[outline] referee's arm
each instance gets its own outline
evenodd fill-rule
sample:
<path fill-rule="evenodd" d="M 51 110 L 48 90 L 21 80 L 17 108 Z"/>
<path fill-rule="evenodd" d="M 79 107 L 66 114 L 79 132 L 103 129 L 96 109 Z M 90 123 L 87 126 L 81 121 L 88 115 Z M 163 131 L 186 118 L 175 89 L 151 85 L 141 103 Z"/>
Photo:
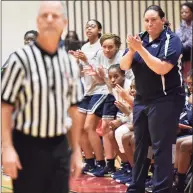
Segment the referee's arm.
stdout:
<path fill-rule="evenodd" d="M 12 131 L 12 116 L 13 106 L 7 103 L 4 103 L 2 100 L 2 118 L 1 116 L 2 124 L 2 150 L 3 152 L 5 148 L 13 147 L 11 131 Z"/>
<path fill-rule="evenodd" d="M 14 148 L 12 140 L 12 132 L 13 126 L 12 115 L 14 107 L 15 102 L 21 85 L 23 81 L 24 75 L 25 74 L 23 69 L 19 62 L 15 62 L 17 61 L 13 53 L 6 67 L 1 75 L 1 91 L 2 113 L 2 150 L 3 154 L 2 159 L 3 165 L 5 169 L 5 173 L 11 177 L 12 179 L 16 179 L 18 174 L 17 175 L 17 170 L 22 168 L 17 153 Z"/>
<path fill-rule="evenodd" d="M 12 146 L 12 139 L 11 132 L 13 128 L 12 123 L 12 115 L 15 103 L 25 75 L 25 72 L 22 65 L 18 62 L 17 57 L 13 54 L 12 54 L 9 59 L 7 64 L 6 67 L 1 75 L 1 92 L 2 112 L 2 147 Z"/>
<path fill-rule="evenodd" d="M 12 127 L 12 119 L 13 105 L 6 101 L 8 100 L 5 100 L 4 102 L 3 96 L 2 94 L 1 102 L 2 104 L 1 108 L 2 112 L 1 116 L 2 124 L 2 150 L 6 148 L 11 147 L 13 146 L 11 133 Z M 1 71 L 1 75 L 2 79 L 1 82 L 3 80 L 3 76 L 5 71 L 10 58 L 10 55 L 9 57 L 3 66 L 2 65 Z M 3 88 L 2 87 L 1 92 L 3 91 Z"/>

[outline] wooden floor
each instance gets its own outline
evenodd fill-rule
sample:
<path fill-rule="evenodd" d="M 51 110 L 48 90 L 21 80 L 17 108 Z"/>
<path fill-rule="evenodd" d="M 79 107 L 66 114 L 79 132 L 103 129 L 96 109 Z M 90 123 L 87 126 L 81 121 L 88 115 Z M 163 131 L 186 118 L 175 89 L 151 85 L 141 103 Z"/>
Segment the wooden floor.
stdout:
<path fill-rule="evenodd" d="M 122 185 L 116 182 L 110 178 L 101 178 L 93 177 L 86 175 L 82 175 L 76 180 L 70 179 L 70 189 L 72 193 L 115 193 L 125 193 L 127 188 L 125 185 Z M 13 193 L 11 179 L 7 176 L 6 175 L 2 175 L 1 193 Z M 118 169 L 120 166 L 120 158 L 117 158 L 115 161 L 115 165 Z"/>
<path fill-rule="evenodd" d="M 70 189 L 72 192 L 81 193 L 121 193 L 125 193 L 127 188 L 125 185 L 122 185 L 117 183 L 113 180 L 110 178 L 101 178 L 93 177 L 86 175 L 82 175 L 81 177 L 76 180 L 71 179 L 70 182 Z M 2 178 L 2 188 L 1 192 L 4 193 L 13 193 L 11 179 L 7 176 L 3 175 Z"/>
<path fill-rule="evenodd" d="M 71 190 L 74 192 L 83 193 L 120 193 L 125 193 L 127 189 L 128 188 L 124 185 L 120 184 L 116 182 L 110 178 L 93 177 L 86 175 L 82 175 L 80 178 L 75 181 L 76 180 L 71 180 L 70 183 Z"/>
<path fill-rule="evenodd" d="M 11 180 L 8 176 L 2 175 L 2 182 L 1 180 L 2 183 L 1 188 L 1 192 L 4 193 L 12 193 L 13 192 L 12 189 L 12 185 Z"/>

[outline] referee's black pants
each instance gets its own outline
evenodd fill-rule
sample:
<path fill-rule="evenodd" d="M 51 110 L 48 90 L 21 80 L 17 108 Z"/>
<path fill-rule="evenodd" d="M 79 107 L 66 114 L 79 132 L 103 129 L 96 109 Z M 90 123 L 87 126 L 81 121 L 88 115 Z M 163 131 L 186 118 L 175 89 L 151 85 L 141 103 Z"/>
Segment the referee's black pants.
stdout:
<path fill-rule="evenodd" d="M 25 135 L 18 131 L 14 130 L 13 133 L 13 138 L 14 146 L 19 156 L 23 169 L 19 172 L 17 180 L 13 180 L 14 193 L 69 193 L 69 167 L 70 151 L 68 145 L 67 139 L 65 135 L 57 137 L 51 138 L 41 139 L 43 138 L 37 138 Z"/>
<path fill-rule="evenodd" d="M 176 136 L 178 124 L 179 116 L 184 106 L 185 97 L 180 95 L 174 96 L 165 96 L 163 100 L 163 98 L 147 104 L 142 104 L 135 101 L 134 105 L 133 118 L 134 129 L 135 139 L 135 143 L 136 147 L 134 155 L 134 165 L 132 173 L 132 182 L 127 191 L 129 193 L 145 193 L 145 181 L 147 176 L 148 170 L 148 161 L 147 157 L 148 149 L 151 141 L 154 157 L 154 164 L 153 187 L 154 185 L 153 192 L 156 193 L 171 193 L 172 184 L 173 180 L 172 161 L 172 147 L 176 142 Z"/>

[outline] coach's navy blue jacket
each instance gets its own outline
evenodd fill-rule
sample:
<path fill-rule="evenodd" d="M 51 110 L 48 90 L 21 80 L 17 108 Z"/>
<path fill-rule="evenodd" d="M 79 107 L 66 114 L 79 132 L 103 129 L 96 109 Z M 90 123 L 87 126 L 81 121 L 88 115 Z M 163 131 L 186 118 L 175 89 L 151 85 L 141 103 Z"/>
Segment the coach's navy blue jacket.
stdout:
<path fill-rule="evenodd" d="M 136 101 L 150 101 L 154 99 L 161 98 L 164 100 L 164 96 L 169 95 L 184 93 L 183 81 L 181 71 L 182 44 L 178 36 L 169 29 L 165 28 L 162 32 L 158 38 L 149 43 L 149 34 L 146 32 L 139 34 L 143 42 L 143 46 L 154 56 L 158 58 L 174 65 L 171 71 L 164 75 L 157 74 L 148 67 L 140 55 L 136 51 L 131 67 L 135 76 L 136 88 L 137 92 Z M 126 49 L 124 54 L 128 53 L 128 49 Z"/>

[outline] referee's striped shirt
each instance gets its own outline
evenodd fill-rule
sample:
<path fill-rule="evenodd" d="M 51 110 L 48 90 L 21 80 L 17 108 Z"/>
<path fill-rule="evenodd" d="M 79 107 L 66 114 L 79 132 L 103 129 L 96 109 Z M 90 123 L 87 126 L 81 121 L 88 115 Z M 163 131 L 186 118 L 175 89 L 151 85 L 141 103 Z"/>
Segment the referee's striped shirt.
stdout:
<path fill-rule="evenodd" d="M 18 50 L 11 55 L 2 74 L 2 89 L 1 97 L 2 102 L 10 104 L 14 106 L 13 121 L 13 128 L 19 130 L 28 135 L 41 138 L 58 136 L 67 132 L 65 125 L 65 121 L 67 118 L 67 112 L 70 106 L 76 104 L 81 101 L 83 95 L 81 82 L 80 81 L 79 68 L 75 60 L 67 54 L 64 47 L 60 47 L 54 54 L 50 54 L 45 51 L 36 43 L 32 45 L 27 45 L 22 49 Z"/>

